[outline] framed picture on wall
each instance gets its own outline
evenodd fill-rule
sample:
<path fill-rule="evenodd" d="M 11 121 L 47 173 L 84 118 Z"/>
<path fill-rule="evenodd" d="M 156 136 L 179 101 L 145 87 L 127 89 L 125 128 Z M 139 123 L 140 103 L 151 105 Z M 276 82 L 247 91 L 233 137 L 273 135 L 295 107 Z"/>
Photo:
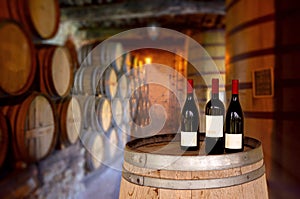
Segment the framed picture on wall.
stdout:
<path fill-rule="evenodd" d="M 273 97 L 274 95 L 274 75 L 273 68 L 269 67 L 271 68 L 267 68 L 257 69 L 253 70 L 252 74 L 253 92 L 253 96 L 254 98 Z"/>

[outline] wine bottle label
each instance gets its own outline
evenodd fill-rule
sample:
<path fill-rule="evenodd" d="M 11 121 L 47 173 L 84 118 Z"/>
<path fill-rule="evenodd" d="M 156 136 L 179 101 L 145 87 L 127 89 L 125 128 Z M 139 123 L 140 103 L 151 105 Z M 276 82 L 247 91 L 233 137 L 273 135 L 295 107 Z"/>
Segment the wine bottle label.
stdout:
<path fill-rule="evenodd" d="M 206 115 L 206 137 L 223 137 L 223 116 Z"/>
<path fill-rule="evenodd" d="M 181 131 L 181 146 L 186 146 L 190 147 L 197 146 L 197 132 L 187 132 Z"/>
<path fill-rule="evenodd" d="M 241 149 L 242 147 L 242 134 L 229 134 L 225 133 L 225 148 L 232 149 Z"/>

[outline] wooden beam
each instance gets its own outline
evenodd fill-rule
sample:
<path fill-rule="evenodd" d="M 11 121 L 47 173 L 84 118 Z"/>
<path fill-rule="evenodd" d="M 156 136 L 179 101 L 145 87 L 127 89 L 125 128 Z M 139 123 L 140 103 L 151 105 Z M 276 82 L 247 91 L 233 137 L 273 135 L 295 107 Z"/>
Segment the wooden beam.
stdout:
<path fill-rule="evenodd" d="M 168 15 L 173 16 L 177 16 L 191 14 L 208 14 L 225 15 L 225 3 L 218 1 L 211 1 L 207 2 L 182 0 L 183 1 L 165 0 L 140 0 L 136 1 L 128 1 L 119 3 L 103 5 L 82 6 L 61 8 L 61 21 L 67 20 L 85 22 L 85 21 L 94 22 L 103 22 L 113 20 L 128 20 L 136 18 L 142 18 L 159 17 Z"/>

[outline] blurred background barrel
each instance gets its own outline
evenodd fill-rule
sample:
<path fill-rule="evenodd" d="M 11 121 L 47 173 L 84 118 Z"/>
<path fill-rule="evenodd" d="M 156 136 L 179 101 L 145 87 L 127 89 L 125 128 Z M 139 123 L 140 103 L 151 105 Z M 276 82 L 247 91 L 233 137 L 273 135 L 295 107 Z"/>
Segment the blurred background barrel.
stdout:
<path fill-rule="evenodd" d="M 73 96 L 69 96 L 60 100 L 59 101 L 57 105 L 57 111 L 59 130 L 59 138 L 60 144 L 66 147 L 77 142 L 80 133 L 82 129 L 82 117 L 83 117 L 80 105 L 77 99 Z"/>
<path fill-rule="evenodd" d="M 2 9 L 0 13 L 0 18 L 10 18 L 17 21 L 22 24 L 26 31 L 39 38 L 44 39 L 48 39 L 53 37 L 57 33 L 59 24 L 60 14 L 58 0 L 42 0 L 44 1 L 36 0 L 29 0 L 31 1 L 23 0 L 3 0 L 0 2 L 0 6 Z"/>
<path fill-rule="evenodd" d="M 54 111 L 54 107 L 52 102 L 46 95 L 38 93 L 32 93 L 21 103 L 16 105 L 10 106 L 7 112 L 7 117 L 10 123 L 11 128 L 12 132 L 12 144 L 14 155 L 15 160 L 23 162 L 28 163 L 36 162 L 44 158 L 51 153 L 54 148 L 56 144 L 57 136 L 56 115 Z"/>
<path fill-rule="evenodd" d="M 83 128 L 87 130 L 88 129 L 92 130 L 96 132 L 104 132 L 108 131 L 112 124 L 112 115 L 111 104 L 110 100 L 104 97 L 86 96 L 79 95 L 75 97 L 79 100 L 82 112 L 83 124 Z"/>
<path fill-rule="evenodd" d="M 14 22 L 7 20 L 0 20 L 0 67 L 1 71 L 0 76 L 0 90 L 1 96 L 19 95 L 27 92 L 30 88 L 34 80 L 35 75 L 36 71 L 36 63 L 34 46 L 31 40 L 28 35 L 21 26 Z"/>
<path fill-rule="evenodd" d="M 80 62 L 82 66 L 98 66 L 103 68 L 107 68 L 111 64 L 117 72 L 121 72 L 123 65 L 124 60 L 123 55 L 123 47 L 121 43 L 115 42 L 91 42 L 93 43 L 86 44 L 80 47 L 78 55 L 79 59 L 79 63 Z"/>
<path fill-rule="evenodd" d="M 298 168 L 300 161 L 294 157 L 295 153 L 300 150 L 300 145 L 297 143 L 300 137 L 297 133 L 299 124 L 299 115 L 300 111 L 296 94 L 300 92 L 299 79 L 299 51 L 300 41 L 299 36 L 300 30 L 295 26 L 299 21 L 299 1 L 294 0 L 288 1 L 266 0 L 268 1 L 256 1 L 242 0 L 237 2 L 228 0 L 226 2 L 227 8 L 226 49 L 227 53 L 226 74 L 227 78 L 226 85 L 230 88 L 230 80 L 237 77 L 240 81 L 240 99 L 245 115 L 245 123 L 246 135 L 258 138 L 264 143 L 264 153 L 266 161 L 267 172 L 272 198 L 297 198 L 299 194 L 297 191 L 299 186 L 300 172 Z M 228 96 L 231 91 L 228 88 Z"/>
<path fill-rule="evenodd" d="M 99 169 L 103 166 L 103 162 L 105 159 L 106 158 L 105 155 L 107 149 L 105 148 L 105 144 L 103 138 L 103 137 L 99 132 L 91 131 L 83 131 L 81 138 L 80 136 L 81 141 L 85 147 L 87 151 L 86 152 L 86 165 L 88 170 L 91 171 L 98 169 Z"/>
<path fill-rule="evenodd" d="M 71 56 L 69 51 L 66 47 L 54 45 L 49 45 L 43 44 L 45 45 L 39 45 L 37 46 L 39 66 L 39 74 L 40 72 L 39 78 L 40 90 L 43 92 L 48 94 L 53 97 L 64 97 L 70 94 L 73 82 L 73 72 L 74 68 L 71 60 Z"/>
<path fill-rule="evenodd" d="M 116 96 L 117 92 L 118 83 L 117 80 L 117 74 L 114 68 L 110 67 L 109 66 L 104 72 L 98 83 L 98 87 L 99 93 L 103 96 L 105 96 L 109 98 L 109 99 L 113 99 Z"/>
<path fill-rule="evenodd" d="M 270 69 L 270 74 L 263 77 L 261 83 L 267 85 L 272 85 L 274 81 L 271 78 L 275 65 L 275 34 L 274 1 L 270 0 L 261 2 L 259 1 L 255 4 L 250 1 L 242 0 L 228 8 L 228 24 L 226 30 L 226 50 L 227 54 L 226 63 L 227 67 L 226 74 L 227 98 L 227 103 L 230 99 L 231 93 L 231 79 L 239 79 L 240 100 L 245 116 L 245 134 L 260 139 L 264 144 L 264 152 L 267 169 L 267 176 L 269 176 L 272 169 L 271 157 L 272 151 L 272 138 L 275 128 L 276 121 L 274 117 L 275 111 L 275 100 L 272 96 L 273 90 L 269 87 L 270 92 L 269 96 L 255 97 L 254 75 L 253 75 L 256 70 Z M 247 12 L 239 12 L 247 5 Z M 227 1 L 227 5 L 231 5 L 231 1 Z M 264 9 L 257 9 L 258 5 Z"/>
<path fill-rule="evenodd" d="M 123 106 L 123 104 L 121 99 L 119 98 L 114 98 L 113 100 L 112 98 L 111 104 L 113 123 L 115 126 L 119 126 L 123 121 L 123 113 L 124 115 L 123 109 L 124 111 Z"/>

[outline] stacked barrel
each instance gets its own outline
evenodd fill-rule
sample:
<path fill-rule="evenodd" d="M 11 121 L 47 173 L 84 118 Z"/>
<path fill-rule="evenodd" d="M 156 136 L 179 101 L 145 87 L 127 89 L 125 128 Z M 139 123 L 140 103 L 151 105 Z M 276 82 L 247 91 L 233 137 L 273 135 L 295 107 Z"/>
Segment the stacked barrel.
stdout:
<path fill-rule="evenodd" d="M 98 42 L 82 45 L 78 52 L 78 58 L 81 62 L 80 66 L 75 75 L 73 92 L 73 96 L 79 99 L 80 105 L 83 112 L 83 118 L 82 132 L 80 136 L 82 143 L 87 149 L 87 169 L 91 171 L 104 168 L 123 158 L 123 148 L 127 141 L 130 134 L 131 114 L 130 98 L 131 94 L 130 85 L 130 71 L 132 67 L 132 63 L 130 53 L 124 53 L 123 45 L 118 42 L 105 42 L 100 43 Z"/>
<path fill-rule="evenodd" d="M 258 138 L 262 141 L 264 148 L 264 155 L 266 162 L 267 177 L 271 192 L 270 194 L 271 198 L 298 198 L 297 192 L 299 185 L 300 173 L 297 168 L 300 162 L 295 156 L 300 150 L 298 131 L 299 115 L 300 110 L 297 104 L 299 90 L 299 49 L 300 41 L 298 36 L 300 31 L 296 24 L 299 20 L 299 1 L 294 0 L 286 1 L 277 1 L 273 0 L 261 1 L 243 0 L 239 1 L 231 0 L 226 0 L 226 7 L 227 12 L 226 21 L 226 66 L 226 83 L 230 88 L 230 79 L 236 78 L 240 78 L 240 85 L 241 101 L 245 116 L 245 123 L 246 135 Z"/>
<path fill-rule="evenodd" d="M 61 148 L 77 143 L 81 122 L 81 110 L 76 98 L 71 97 L 71 92 L 77 60 L 76 50 L 71 40 L 66 42 L 65 46 L 45 44 L 47 39 L 53 38 L 58 30 L 60 14 L 58 0 L 38 1 L 28 1 L 22 0 L 18 1 L 2 0 L 0 4 L 2 8 L 0 15 L 0 96 L 1 105 L 0 122 L 1 126 L 0 135 L 0 146 L 1 150 L 0 157 L 0 164 L 2 170 L 10 170 L 33 166 L 40 161 L 44 159 L 58 147 Z M 7 150 L 11 155 L 6 157 Z M 25 197 L 23 194 L 19 197 Z"/>

